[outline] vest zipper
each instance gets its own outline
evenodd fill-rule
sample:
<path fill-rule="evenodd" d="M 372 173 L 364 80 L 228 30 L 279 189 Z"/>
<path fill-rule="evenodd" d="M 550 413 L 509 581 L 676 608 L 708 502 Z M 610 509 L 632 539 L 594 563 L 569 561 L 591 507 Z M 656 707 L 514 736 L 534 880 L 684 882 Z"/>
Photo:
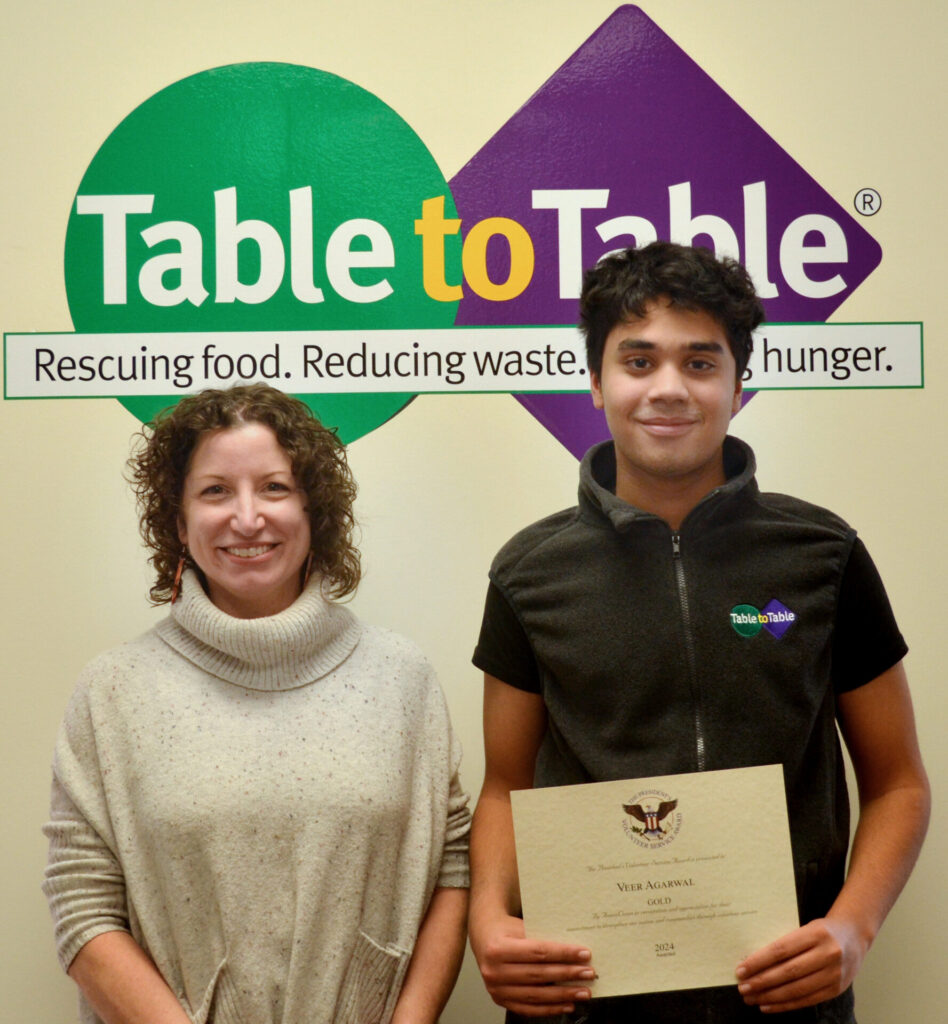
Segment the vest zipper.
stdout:
<path fill-rule="evenodd" d="M 683 626 L 684 641 L 689 669 L 693 704 L 697 770 L 704 771 L 706 763 L 705 740 L 700 704 L 695 647 L 688 600 L 684 568 L 681 557 L 680 533 L 672 532 L 673 562 Z"/>

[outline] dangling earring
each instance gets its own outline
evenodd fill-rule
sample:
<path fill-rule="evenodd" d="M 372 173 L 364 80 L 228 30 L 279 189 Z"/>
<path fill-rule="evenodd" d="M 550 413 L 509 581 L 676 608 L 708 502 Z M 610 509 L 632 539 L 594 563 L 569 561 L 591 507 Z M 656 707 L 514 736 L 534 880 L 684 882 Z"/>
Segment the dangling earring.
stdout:
<path fill-rule="evenodd" d="M 180 557 L 177 566 L 172 589 L 170 602 L 173 606 L 179 596 L 180 584 L 182 575 L 186 562 L 186 557 L 187 549 L 185 548 Z"/>
<path fill-rule="evenodd" d="M 304 573 L 304 577 L 302 587 L 305 590 L 310 578 L 314 556 L 314 552 L 311 550 L 308 556 Z"/>

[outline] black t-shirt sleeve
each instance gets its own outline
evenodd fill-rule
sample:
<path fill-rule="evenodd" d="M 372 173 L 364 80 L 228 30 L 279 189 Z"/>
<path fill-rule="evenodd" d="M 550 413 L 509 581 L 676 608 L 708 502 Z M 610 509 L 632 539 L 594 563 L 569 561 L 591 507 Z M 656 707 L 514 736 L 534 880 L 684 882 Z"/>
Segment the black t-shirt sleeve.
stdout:
<path fill-rule="evenodd" d="M 505 596 L 492 581 L 488 588 L 479 639 L 472 660 L 476 667 L 504 682 L 519 689 L 534 693 L 541 693 L 541 686 L 538 668 L 533 650 L 522 624 Z"/>
<path fill-rule="evenodd" d="M 881 578 L 868 552 L 860 539 L 856 537 L 841 581 L 838 607 L 832 643 L 832 677 L 836 693 L 855 689 L 873 680 L 900 661 L 908 649 L 897 624 Z"/>

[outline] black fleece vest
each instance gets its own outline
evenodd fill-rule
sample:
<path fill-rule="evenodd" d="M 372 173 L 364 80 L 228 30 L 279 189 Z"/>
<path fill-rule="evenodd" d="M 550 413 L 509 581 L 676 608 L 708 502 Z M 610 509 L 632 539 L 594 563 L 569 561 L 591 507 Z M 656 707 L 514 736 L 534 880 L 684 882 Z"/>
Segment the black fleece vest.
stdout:
<path fill-rule="evenodd" d="M 592 449 L 583 460 L 578 507 L 556 514 L 520 532 L 499 552 L 490 575 L 516 613 L 537 656 L 549 727 L 537 758 L 535 785 L 546 786 L 778 763 L 784 768 L 801 921 L 824 916 L 842 885 L 849 834 L 849 808 L 830 671 L 832 632 L 842 576 L 856 533 L 833 513 L 790 497 L 758 492 L 753 453 L 744 443 L 729 437 L 725 443 L 726 484 L 710 494 L 690 513 L 676 534 L 660 519 L 614 497 L 615 461 L 611 442 Z M 823 1016 L 806 1020 L 849 1020 L 849 996 Z M 749 622 L 755 610 L 766 619 L 766 626 Z"/>

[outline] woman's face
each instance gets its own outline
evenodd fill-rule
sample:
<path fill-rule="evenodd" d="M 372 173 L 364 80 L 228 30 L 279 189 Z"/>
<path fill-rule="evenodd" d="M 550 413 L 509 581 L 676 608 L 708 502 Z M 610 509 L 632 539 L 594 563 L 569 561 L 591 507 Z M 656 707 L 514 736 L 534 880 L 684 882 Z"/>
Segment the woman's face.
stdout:
<path fill-rule="evenodd" d="M 289 457 L 268 425 L 255 422 L 204 433 L 195 447 L 184 484 L 178 528 L 179 536 L 206 577 L 211 601 L 224 612 L 237 618 L 254 618 L 278 614 L 299 597 L 301 569 L 310 551 L 310 526 L 303 493 L 297 488 Z"/>

